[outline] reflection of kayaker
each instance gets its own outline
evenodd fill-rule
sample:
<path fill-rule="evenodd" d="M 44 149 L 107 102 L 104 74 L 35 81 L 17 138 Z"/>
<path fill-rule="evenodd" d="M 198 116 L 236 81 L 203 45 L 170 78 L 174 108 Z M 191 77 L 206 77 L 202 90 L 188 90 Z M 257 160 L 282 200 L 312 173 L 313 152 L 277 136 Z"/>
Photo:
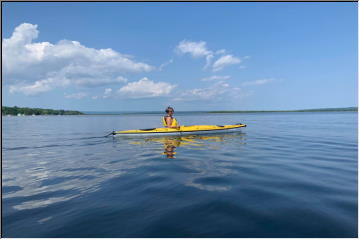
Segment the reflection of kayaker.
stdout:
<path fill-rule="evenodd" d="M 173 145 L 174 142 L 172 141 L 165 141 L 164 144 L 164 154 L 168 157 L 166 158 L 174 159 L 175 157 L 176 151 L 175 153 L 176 146 Z"/>
<path fill-rule="evenodd" d="M 156 141 L 161 142 L 163 142 L 164 146 L 164 155 L 168 156 L 166 157 L 169 158 L 174 159 L 175 157 L 176 151 L 175 153 L 176 147 L 177 147 L 181 145 L 181 138 L 161 138 Z"/>
<path fill-rule="evenodd" d="M 163 124 L 165 127 L 170 128 L 180 129 L 180 126 L 178 126 L 176 118 L 173 117 L 174 111 L 174 109 L 170 106 L 164 111 L 168 114 L 162 118 Z"/>

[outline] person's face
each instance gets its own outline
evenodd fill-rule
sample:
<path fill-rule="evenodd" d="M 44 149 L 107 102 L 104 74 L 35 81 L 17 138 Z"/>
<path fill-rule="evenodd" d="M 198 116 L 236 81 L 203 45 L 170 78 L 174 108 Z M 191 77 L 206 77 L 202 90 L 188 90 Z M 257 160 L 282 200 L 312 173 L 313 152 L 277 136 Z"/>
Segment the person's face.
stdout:
<path fill-rule="evenodd" d="M 168 112 L 169 115 L 171 115 L 175 112 L 173 110 L 169 109 Z"/>

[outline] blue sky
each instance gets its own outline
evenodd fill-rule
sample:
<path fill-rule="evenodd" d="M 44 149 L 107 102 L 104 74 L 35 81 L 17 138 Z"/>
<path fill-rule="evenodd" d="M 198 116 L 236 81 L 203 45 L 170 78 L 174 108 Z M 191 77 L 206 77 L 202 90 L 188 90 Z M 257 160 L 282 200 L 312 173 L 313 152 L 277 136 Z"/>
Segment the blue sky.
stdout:
<path fill-rule="evenodd" d="M 123 3 L 119 2 L 103 3 L 73 3 L 69 2 L 51 3 L 8 3 L 3 3 L 3 74 L 2 83 L 3 105 L 91 111 L 159 111 L 171 104 L 176 110 L 267 110 L 357 106 L 357 3 L 307 3 L 303 2 L 295 3 L 244 3 Z"/>

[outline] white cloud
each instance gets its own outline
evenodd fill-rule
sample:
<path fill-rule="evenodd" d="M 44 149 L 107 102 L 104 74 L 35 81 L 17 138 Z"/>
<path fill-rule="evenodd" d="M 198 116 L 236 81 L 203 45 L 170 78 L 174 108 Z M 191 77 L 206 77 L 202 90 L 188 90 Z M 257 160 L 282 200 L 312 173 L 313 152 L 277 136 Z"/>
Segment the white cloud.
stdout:
<path fill-rule="evenodd" d="M 204 69 L 206 69 L 210 67 L 212 63 L 212 61 L 214 57 L 214 56 L 210 54 L 211 55 L 207 55 L 206 58 L 206 66 L 205 64 Z"/>
<path fill-rule="evenodd" d="M 202 77 L 201 81 L 209 81 L 222 80 L 226 80 L 230 78 L 230 76 L 222 76 L 214 75 L 209 77 L 203 78 Z"/>
<path fill-rule="evenodd" d="M 124 86 L 118 90 L 119 95 L 122 96 L 133 98 L 143 98 L 154 97 L 167 96 L 176 86 L 177 85 L 173 85 L 166 82 L 156 82 L 152 81 L 145 77 L 135 82 L 131 82 Z"/>
<path fill-rule="evenodd" d="M 10 38 L 4 39 L 2 44 L 3 50 L 2 54 L 3 58 L 3 84 L 9 84 L 12 92 L 21 92 L 25 94 L 35 94 L 48 91 L 57 87 L 82 86 L 89 87 L 93 87 L 122 82 L 126 82 L 125 78 L 121 77 L 121 74 L 135 72 L 148 72 L 155 68 L 145 63 L 135 61 L 131 56 L 125 55 L 110 49 L 96 49 L 87 47 L 76 41 L 63 40 L 55 44 L 47 42 L 33 42 L 38 36 L 39 32 L 36 25 L 28 23 L 23 23 L 16 28 Z"/>
<path fill-rule="evenodd" d="M 176 52 L 180 54 L 190 54 L 192 57 L 196 58 L 205 57 L 206 59 L 206 64 L 203 69 L 205 69 L 212 65 L 211 64 L 213 57 L 214 57 L 213 52 L 207 49 L 205 41 L 201 41 L 197 42 L 184 40 L 180 42 L 176 48 Z"/>
<path fill-rule="evenodd" d="M 238 64 L 242 61 L 240 59 L 231 55 L 226 55 L 219 58 L 219 59 L 215 61 L 212 67 L 213 67 L 213 71 L 218 71 L 222 70 L 225 66 L 236 64 Z"/>
<path fill-rule="evenodd" d="M 220 81 L 208 87 L 202 88 L 197 88 L 188 90 L 181 93 L 173 100 L 182 101 L 187 101 L 206 100 L 218 100 L 218 98 L 223 96 L 230 91 L 231 91 L 231 88 L 229 84 L 224 82 L 225 81 Z"/>
<path fill-rule="evenodd" d="M 44 80 L 36 81 L 32 84 L 24 84 L 10 85 L 9 89 L 10 93 L 13 93 L 20 92 L 26 95 L 37 95 L 35 94 L 46 92 L 52 89 L 51 84 L 52 86 L 53 80 L 52 78 Z"/>
<path fill-rule="evenodd" d="M 87 96 L 88 96 L 88 94 L 83 92 L 77 92 L 79 93 L 67 94 L 65 92 L 65 98 L 74 99 L 81 99 Z"/>
<path fill-rule="evenodd" d="M 103 98 L 104 99 L 116 96 L 113 93 L 113 89 L 109 88 L 105 88 L 104 90 L 104 94 L 103 92 L 102 96 L 97 95 L 90 97 L 95 100 Z"/>
<path fill-rule="evenodd" d="M 112 92 L 112 89 L 110 88 L 106 88 L 104 92 L 103 98 L 107 98 L 111 96 Z"/>
<path fill-rule="evenodd" d="M 177 53 L 182 54 L 189 54 L 195 58 L 206 57 L 206 64 L 203 69 L 207 69 L 211 67 L 212 71 L 214 72 L 222 70 L 225 67 L 229 65 L 238 64 L 243 61 L 239 58 L 227 53 L 227 49 L 222 49 L 215 51 L 209 50 L 206 45 L 207 43 L 204 41 L 200 41 L 198 42 L 183 40 L 178 45 L 175 49 Z M 216 55 L 222 55 L 216 60 L 213 64 L 213 60 Z M 246 59 L 251 58 L 248 56 L 246 56 L 241 59 Z"/>
<path fill-rule="evenodd" d="M 259 85 L 263 85 L 273 81 L 275 79 L 261 79 L 259 80 L 251 81 L 243 82 L 242 85 L 244 86 Z"/>
<path fill-rule="evenodd" d="M 209 55 L 212 55 L 212 52 L 208 50 L 206 46 L 206 42 L 204 41 L 195 42 L 191 41 L 183 40 L 178 45 L 176 49 L 178 53 L 182 54 L 186 54 L 187 53 L 191 55 L 196 58 L 201 57 L 205 57 Z"/>

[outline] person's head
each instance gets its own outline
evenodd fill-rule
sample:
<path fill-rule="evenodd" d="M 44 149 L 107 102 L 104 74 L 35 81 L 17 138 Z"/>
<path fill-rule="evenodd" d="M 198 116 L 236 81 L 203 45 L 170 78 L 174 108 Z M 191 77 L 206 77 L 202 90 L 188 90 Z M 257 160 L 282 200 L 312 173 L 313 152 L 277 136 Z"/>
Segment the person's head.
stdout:
<path fill-rule="evenodd" d="M 173 108 L 169 106 L 169 107 L 166 108 L 165 112 L 170 115 L 172 115 L 174 113 L 174 109 Z"/>

